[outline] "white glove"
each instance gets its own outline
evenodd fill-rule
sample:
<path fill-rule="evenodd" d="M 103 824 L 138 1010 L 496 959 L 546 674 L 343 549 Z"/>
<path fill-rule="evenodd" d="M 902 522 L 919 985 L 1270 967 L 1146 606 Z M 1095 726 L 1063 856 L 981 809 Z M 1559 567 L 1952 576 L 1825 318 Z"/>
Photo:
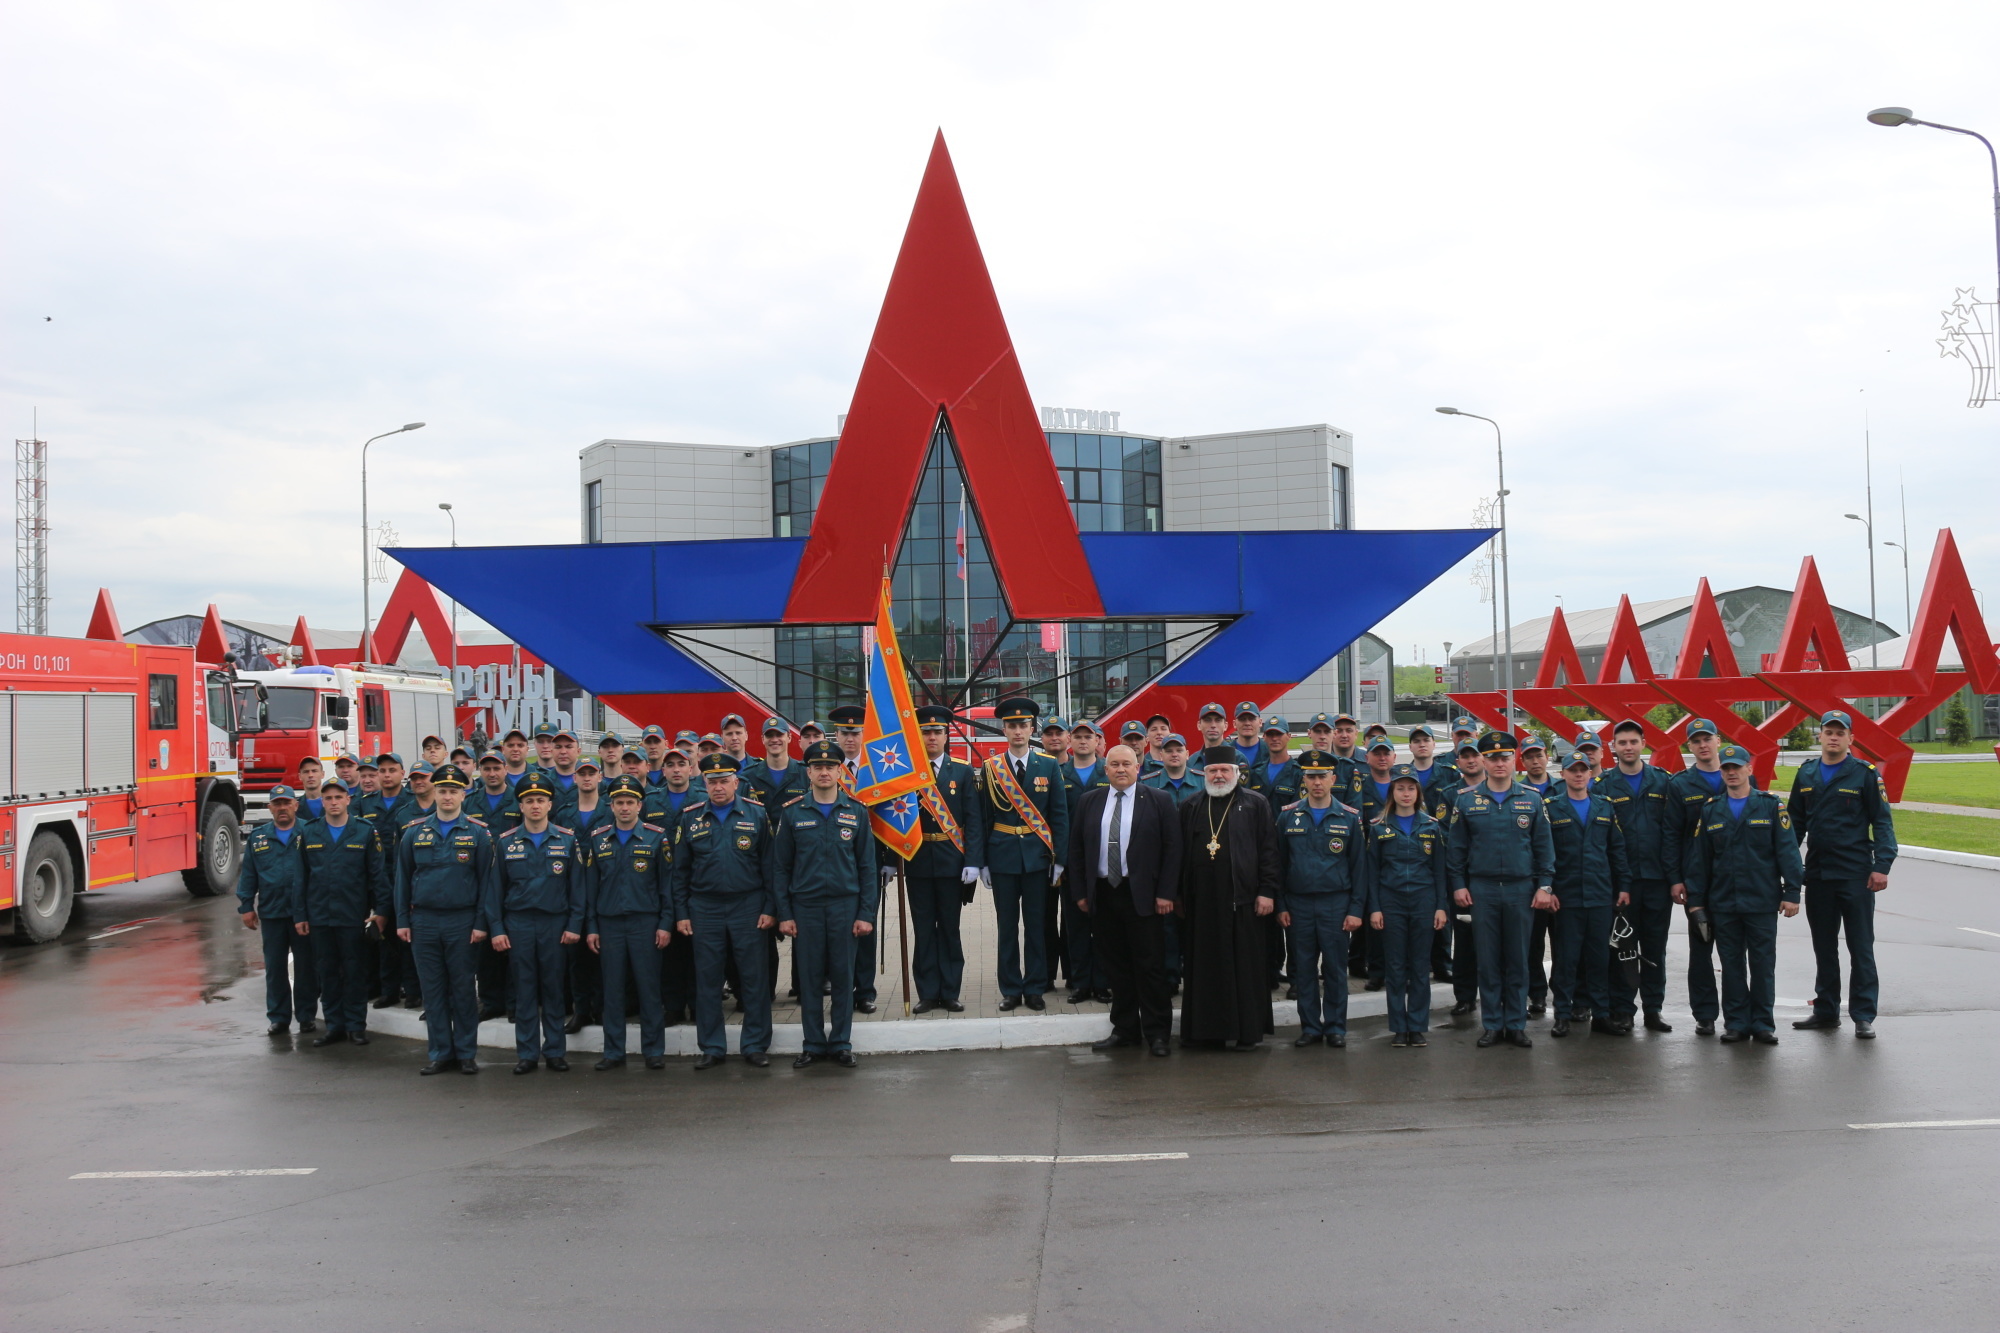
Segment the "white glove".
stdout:
<path fill-rule="evenodd" d="M 961 883 L 968 885 L 980 882 L 982 875 L 982 871 L 976 867 L 966 866 L 961 873 Z"/>
<path fill-rule="evenodd" d="M 992 882 L 990 870 L 982 867 L 978 872 L 980 881 L 989 891 L 992 887 Z"/>
<path fill-rule="evenodd" d="M 881 884 L 885 887 L 895 880 L 896 873 L 895 866 L 881 866 L 880 871 Z"/>
<path fill-rule="evenodd" d="M 1060 865 L 1053 865 L 1050 869 L 1050 883 L 1053 885 L 1059 885 L 1062 881 L 1064 873 L 1064 867 Z"/>

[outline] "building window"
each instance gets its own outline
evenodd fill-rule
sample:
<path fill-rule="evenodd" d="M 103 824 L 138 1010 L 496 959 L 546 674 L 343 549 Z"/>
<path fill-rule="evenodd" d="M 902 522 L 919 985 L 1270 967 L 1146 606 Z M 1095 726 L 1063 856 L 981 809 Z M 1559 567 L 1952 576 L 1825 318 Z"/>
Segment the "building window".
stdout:
<path fill-rule="evenodd" d="M 1331 528 L 1344 530 L 1350 527 L 1349 506 L 1349 487 L 1348 468 L 1338 464 L 1332 464 L 1331 515 Z"/>
<path fill-rule="evenodd" d="M 834 454 L 837 440 L 826 439 L 772 449 L 773 536 L 782 538 L 807 536 Z"/>
<path fill-rule="evenodd" d="M 604 541 L 603 527 L 602 480 L 592 480 L 585 485 L 585 540 L 589 543 L 600 543 Z"/>
<path fill-rule="evenodd" d="M 178 729 L 178 678 L 171 674 L 151 674 L 148 681 L 149 709 L 149 728 L 153 730 L 165 730 Z"/>
<path fill-rule="evenodd" d="M 1047 439 L 1080 532 L 1157 532 L 1162 531 L 1161 441 L 1129 436 L 1048 432 Z"/>

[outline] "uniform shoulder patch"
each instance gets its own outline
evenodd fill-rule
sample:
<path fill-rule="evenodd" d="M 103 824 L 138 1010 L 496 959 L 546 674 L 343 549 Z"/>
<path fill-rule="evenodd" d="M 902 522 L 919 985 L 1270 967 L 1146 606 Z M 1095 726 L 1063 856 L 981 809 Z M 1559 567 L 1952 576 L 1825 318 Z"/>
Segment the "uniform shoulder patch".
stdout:
<path fill-rule="evenodd" d="M 666 831 L 663 826 L 650 823 L 642 822 L 639 827 L 653 832 L 662 833 Z"/>
<path fill-rule="evenodd" d="M 783 802 L 783 808 L 788 808 L 793 805 L 800 803 L 805 799 L 803 795 L 795 795 Z"/>

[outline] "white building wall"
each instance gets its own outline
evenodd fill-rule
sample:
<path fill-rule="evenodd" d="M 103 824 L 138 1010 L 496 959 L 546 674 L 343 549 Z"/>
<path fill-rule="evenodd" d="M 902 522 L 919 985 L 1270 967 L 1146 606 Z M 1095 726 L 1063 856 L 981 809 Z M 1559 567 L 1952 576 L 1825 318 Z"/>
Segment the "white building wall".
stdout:
<path fill-rule="evenodd" d="M 592 481 L 602 482 L 603 541 L 610 542 L 770 537 L 771 531 L 770 450 L 711 445 L 604 440 L 580 451 L 579 521 L 581 534 L 587 539 L 587 495 Z"/>

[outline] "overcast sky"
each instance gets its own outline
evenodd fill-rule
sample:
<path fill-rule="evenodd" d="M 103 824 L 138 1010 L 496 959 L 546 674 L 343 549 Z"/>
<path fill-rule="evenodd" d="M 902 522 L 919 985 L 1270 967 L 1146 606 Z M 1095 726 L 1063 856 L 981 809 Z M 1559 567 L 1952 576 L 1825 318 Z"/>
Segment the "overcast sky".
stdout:
<path fill-rule="evenodd" d="M 1463 526 L 1493 482 L 1491 430 L 1431 411 L 1445 403 L 1498 418 L 1508 431 L 1515 619 L 1714 585 L 1791 584 L 1802 554 L 1817 554 L 1835 601 L 1866 610 L 1861 464 L 1864 407 L 1873 423 L 1878 528 L 1898 540 L 1897 477 L 1906 481 L 1917 587 L 1936 527 L 1953 525 L 1979 588 L 2000 591 L 2000 404 L 1968 411 L 1969 373 L 1934 343 L 1955 288 L 1995 289 L 1993 221 L 1984 153 L 1962 136 L 1864 122 L 1883 103 L 2000 135 L 2000 7 L 1990 3 L 1613 6 L 1106 5 L 106 4 L 0 4 L 0 139 L 5 145 L 2 398 L 13 436 L 39 421 L 53 458 L 51 629 L 80 634 L 96 587 L 110 586 L 127 625 L 216 603 L 232 617 L 352 627 L 358 620 L 358 444 L 407 420 L 430 424 L 371 450 L 372 507 L 412 545 L 442 543 L 449 500 L 465 544 L 576 541 L 577 450 L 602 437 L 764 444 L 830 433 L 850 393 L 934 130 L 944 128 L 1036 401 L 1121 411 L 1126 427 L 1177 435 L 1327 421 L 1354 433 L 1361 527 Z M 1490 614 L 1461 567 L 1380 627 L 1404 660 L 1484 636 Z M 1903 624 L 1900 557 L 1882 551 L 1881 618 Z"/>

